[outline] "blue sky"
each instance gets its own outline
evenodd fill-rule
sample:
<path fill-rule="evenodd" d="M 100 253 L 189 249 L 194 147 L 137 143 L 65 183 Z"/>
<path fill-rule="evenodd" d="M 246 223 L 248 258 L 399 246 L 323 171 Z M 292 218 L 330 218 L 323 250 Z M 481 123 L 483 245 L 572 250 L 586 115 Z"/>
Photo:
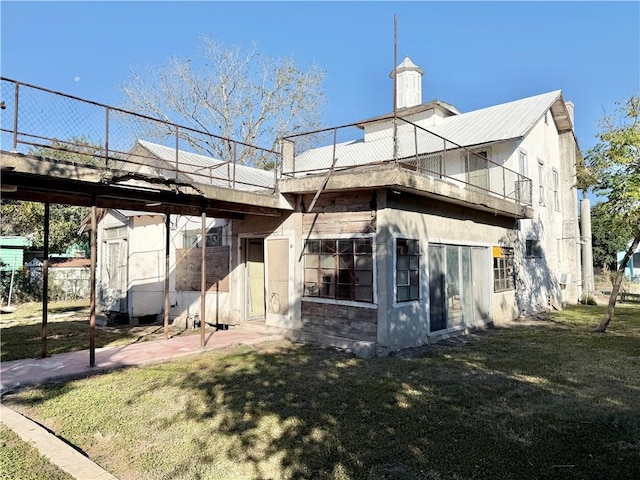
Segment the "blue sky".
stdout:
<path fill-rule="evenodd" d="M 576 133 L 583 152 L 596 143 L 597 120 L 614 108 L 616 102 L 640 93 L 640 2 L 203 2 L 1 2 L 1 75 L 107 104 L 122 105 L 121 85 L 132 70 L 162 63 L 171 56 L 195 57 L 200 37 L 205 35 L 223 42 L 248 46 L 255 40 L 263 53 L 274 56 L 292 55 L 303 65 L 313 61 L 325 69 L 327 102 L 324 123 L 329 126 L 347 124 L 392 110 L 393 17 L 398 17 L 398 63 L 406 55 L 426 71 L 423 81 L 423 101 L 437 99 L 451 103 L 464 112 L 558 89 L 575 104 Z"/>

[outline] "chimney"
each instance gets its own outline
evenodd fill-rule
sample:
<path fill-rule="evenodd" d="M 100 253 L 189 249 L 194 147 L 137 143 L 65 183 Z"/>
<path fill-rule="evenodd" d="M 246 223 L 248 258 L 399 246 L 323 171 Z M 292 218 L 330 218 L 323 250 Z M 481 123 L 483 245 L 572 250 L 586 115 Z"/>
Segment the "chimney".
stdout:
<path fill-rule="evenodd" d="M 573 102 L 569 101 L 566 101 L 565 104 L 568 114 L 569 118 L 571 122 L 571 126 L 573 127 L 575 126 L 574 121 L 574 106 Z"/>
<path fill-rule="evenodd" d="M 422 104 L 421 86 L 423 70 L 412 62 L 408 56 L 396 67 L 396 79 L 397 83 L 396 98 L 396 107 L 399 109 L 406 108 Z M 394 72 L 392 70 L 390 77 L 393 79 Z"/>

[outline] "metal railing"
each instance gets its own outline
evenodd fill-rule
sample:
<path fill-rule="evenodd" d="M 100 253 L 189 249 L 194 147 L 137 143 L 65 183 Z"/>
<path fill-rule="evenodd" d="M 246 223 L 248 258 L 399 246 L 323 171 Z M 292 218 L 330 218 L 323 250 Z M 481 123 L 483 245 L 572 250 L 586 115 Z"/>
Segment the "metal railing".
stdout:
<path fill-rule="evenodd" d="M 395 128 L 391 116 L 386 122 L 374 121 L 331 128 L 285 137 L 282 142 L 282 177 L 289 178 L 329 171 L 332 166 L 337 171 L 393 162 L 420 175 L 435 178 L 486 194 L 510 200 L 523 205 L 532 205 L 532 180 L 481 155 L 398 116 Z"/>
<path fill-rule="evenodd" d="M 280 153 L 148 116 L 2 77 L 0 92 L 0 143 L 2 150 L 34 155 L 106 170 L 123 170 L 145 176 L 153 176 L 188 183 L 208 184 L 221 187 L 270 194 L 275 191 L 280 160 Z"/>

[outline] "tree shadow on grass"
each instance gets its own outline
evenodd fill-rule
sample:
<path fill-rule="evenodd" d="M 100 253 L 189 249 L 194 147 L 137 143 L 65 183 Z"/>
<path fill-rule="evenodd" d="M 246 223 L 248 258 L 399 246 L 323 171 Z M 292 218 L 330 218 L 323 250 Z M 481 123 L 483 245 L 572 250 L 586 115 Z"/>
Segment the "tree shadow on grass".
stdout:
<path fill-rule="evenodd" d="M 377 359 L 366 361 L 318 348 L 298 347 L 262 353 L 246 352 L 238 363 L 231 356 L 221 368 L 210 370 L 203 361 L 175 386 L 204 400 L 187 405 L 185 409 L 160 421 L 163 428 L 186 420 L 208 424 L 201 449 L 196 449 L 189 465 L 176 465 L 175 474 L 164 478 L 181 478 L 179 472 L 192 471 L 194 465 L 213 463 L 218 455 L 252 467 L 251 478 L 447 479 L 473 478 L 633 478 L 640 464 L 638 457 L 638 406 L 630 402 L 638 386 L 620 385 L 614 374 L 594 374 L 592 378 L 569 379 L 550 362 L 533 362 L 515 370 L 492 360 L 487 353 L 435 347 L 429 356 L 415 359 Z M 550 347 L 531 350 L 532 358 L 543 359 Z M 224 437 L 222 445 L 206 440 Z"/>
<path fill-rule="evenodd" d="M 329 349 L 284 343 L 204 355 L 153 367 L 124 370 L 82 383 L 53 386 L 14 400 L 28 405 L 41 404 L 66 396 L 70 399 L 62 408 L 64 421 L 83 424 L 89 446 L 95 443 L 95 429 L 115 446 L 113 472 L 121 478 L 204 479 L 243 478 L 268 479 L 507 479 L 635 479 L 640 468 L 640 407 L 638 403 L 640 355 L 629 337 L 606 337 L 558 330 L 542 325 L 489 330 L 466 337 L 466 341 L 428 347 L 418 356 L 363 360 Z M 580 345 L 587 338 L 623 342 L 626 347 L 612 350 L 611 345 Z M 84 404 L 93 405 L 96 410 L 81 410 Z M 130 431 L 128 423 L 140 425 Z M 101 418 L 91 427 L 92 417 Z"/>

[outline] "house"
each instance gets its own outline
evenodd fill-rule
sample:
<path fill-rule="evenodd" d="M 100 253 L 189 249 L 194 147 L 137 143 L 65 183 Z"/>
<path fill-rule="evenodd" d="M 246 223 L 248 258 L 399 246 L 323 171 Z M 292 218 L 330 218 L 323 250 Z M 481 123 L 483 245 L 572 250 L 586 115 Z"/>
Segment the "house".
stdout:
<path fill-rule="evenodd" d="M 90 269 L 91 261 L 87 258 L 56 256 L 50 256 L 48 268 L 48 290 L 50 298 L 67 300 L 71 299 L 88 298 L 90 293 Z M 43 259 L 35 257 L 26 264 L 26 273 L 27 277 L 31 283 L 40 281 L 42 277 Z"/>
<path fill-rule="evenodd" d="M 97 243 L 98 260 L 97 265 L 99 304 L 103 313 L 113 317 L 126 316 L 134 324 L 147 319 L 155 320 L 163 311 L 164 305 L 166 250 L 166 227 L 164 215 L 138 211 L 106 209 L 99 212 Z M 200 312 L 200 273 L 201 217 L 173 216 L 170 223 L 170 302 L 173 318 L 184 326 Z M 224 309 L 227 320 L 229 299 L 228 274 L 229 249 L 227 235 L 228 223 L 222 219 L 206 219 L 207 234 L 205 244 L 209 261 L 208 277 L 213 279 L 208 294 L 208 305 L 213 309 L 207 311 L 207 318 L 217 318 L 221 324 L 218 312 Z"/>
<path fill-rule="evenodd" d="M 631 256 L 628 261 L 625 270 L 625 275 L 629 280 L 636 281 L 640 281 L 640 246 Z M 626 251 L 617 253 L 617 264 L 619 268 L 626 253 Z"/>
<path fill-rule="evenodd" d="M 24 250 L 32 245 L 32 241 L 25 237 L 15 236 L 2 236 L 0 239 L 0 271 L 7 271 L 9 272 L 21 269 L 24 264 Z"/>
<path fill-rule="evenodd" d="M 422 104 L 422 70 L 407 58 L 397 68 L 397 111 L 348 125 L 284 138 L 276 192 L 295 208 L 274 218 L 247 214 L 243 219 L 208 219 L 207 229 L 219 227 L 220 240 L 207 251 L 207 321 L 258 322 L 284 331 L 300 339 L 351 349 L 365 356 L 380 355 L 494 323 L 576 302 L 582 292 L 575 164 L 581 154 L 573 129 L 573 106 L 559 90 L 465 113 L 439 99 Z M 198 249 L 188 249 L 189 219 L 170 217 L 168 231 L 160 215 L 119 213 L 100 222 L 101 282 L 113 281 L 121 300 L 126 289 L 132 314 L 138 314 L 136 294 L 147 296 L 158 314 L 162 308 L 160 279 L 165 275 L 161 244 L 168 234 L 173 246 L 169 264 L 171 316 L 181 320 L 200 312 L 195 277 L 199 278 Z M 180 180 L 231 185 L 230 163 L 140 141 L 133 151 L 159 172 L 178 157 L 190 158 L 195 170 Z M 125 268 L 114 252 L 127 250 L 127 267 L 143 274 L 125 281 L 114 272 Z M 238 165 L 249 180 L 244 183 L 258 189 L 256 179 L 275 173 Z M 189 175 L 212 171 L 208 181 Z M 203 243 L 195 232 L 196 248 Z"/>

